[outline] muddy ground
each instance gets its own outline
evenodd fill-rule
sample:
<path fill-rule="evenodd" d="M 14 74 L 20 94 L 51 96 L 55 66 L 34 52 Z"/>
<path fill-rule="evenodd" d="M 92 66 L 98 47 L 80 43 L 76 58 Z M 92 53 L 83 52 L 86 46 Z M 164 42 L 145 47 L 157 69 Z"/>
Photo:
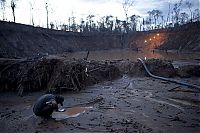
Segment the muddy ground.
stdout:
<path fill-rule="evenodd" d="M 34 116 L 32 110 L 32 105 L 38 97 L 46 92 L 26 93 L 24 97 L 19 97 L 14 93 L 1 93 L 0 98 L 0 132 L 42 132 L 122 132 L 126 133 L 139 132 L 169 132 L 173 133 L 177 132 L 182 133 L 198 133 L 200 130 L 200 101 L 199 99 L 200 93 L 186 87 L 164 81 L 157 80 L 147 77 L 134 77 L 124 76 L 116 80 L 108 81 L 91 86 L 90 86 L 79 92 L 68 92 L 61 94 L 65 97 L 64 106 L 67 107 L 71 107 L 75 105 L 87 102 L 102 96 L 103 100 L 92 105 L 93 108 L 90 108 L 76 117 L 58 120 L 51 119 L 47 120 Z M 185 79 L 186 80 L 200 85 L 200 78 L 196 78 L 191 80 Z"/>
<path fill-rule="evenodd" d="M 37 133 L 42 132 L 115 132 L 129 133 L 136 132 L 146 133 L 167 132 L 177 133 L 175 132 L 186 133 L 190 132 L 195 133 L 200 132 L 200 95 L 199 91 L 169 82 L 151 78 L 146 74 L 142 65 L 138 62 L 126 60 L 100 61 L 68 60 L 64 57 L 54 56 L 50 56 L 45 58 L 33 60 L 15 59 L 1 59 L 0 84 L 0 133 L 25 132 L 33 132 Z M 153 74 L 180 80 L 200 86 L 200 68 L 198 64 L 190 64 L 182 65 L 184 63 L 152 59 L 145 61 L 150 70 Z M 38 117 L 33 114 L 32 109 L 33 105 L 37 98 L 46 93 L 57 93 L 65 97 L 64 106 L 66 111 L 62 113 L 54 113 L 51 119 L 43 119 Z M 49 92 L 49 88 L 55 91 Z M 20 97 L 18 95 L 20 91 Z"/>

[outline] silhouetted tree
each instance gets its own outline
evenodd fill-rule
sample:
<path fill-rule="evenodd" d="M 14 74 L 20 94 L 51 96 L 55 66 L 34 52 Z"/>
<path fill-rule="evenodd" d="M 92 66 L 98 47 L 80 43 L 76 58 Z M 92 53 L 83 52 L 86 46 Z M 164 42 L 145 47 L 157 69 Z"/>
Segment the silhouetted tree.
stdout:
<path fill-rule="evenodd" d="M 31 1 L 29 1 L 30 9 L 30 24 L 32 24 L 34 26 L 33 11 L 33 5 Z"/>
<path fill-rule="evenodd" d="M 106 22 L 105 20 L 107 30 L 110 31 L 112 31 L 113 27 L 113 19 L 112 21 L 113 16 L 111 15 L 107 16 L 106 17 Z"/>
<path fill-rule="evenodd" d="M 11 6 L 13 17 L 14 23 L 15 21 L 15 12 L 16 4 L 16 0 L 11 0 Z"/>
<path fill-rule="evenodd" d="M 149 26 L 152 27 L 152 23 L 153 15 L 154 15 L 152 11 L 149 11 L 147 12 L 149 16 L 147 24 L 151 25 Z"/>
<path fill-rule="evenodd" d="M 55 26 L 53 22 L 50 23 L 50 28 L 53 29 L 54 29 Z"/>
<path fill-rule="evenodd" d="M 72 24 L 71 25 L 71 29 L 73 32 L 77 32 L 77 27 L 75 19 L 76 18 L 73 14 L 72 12 L 71 22 Z"/>
<path fill-rule="evenodd" d="M 123 0 L 122 5 L 125 13 L 126 19 L 126 21 L 124 22 L 123 23 L 124 26 L 128 26 L 128 12 L 131 6 L 133 6 L 134 0 Z M 127 27 L 125 27 L 126 30 L 129 28 Z M 126 24 L 124 23 L 126 22 Z M 127 32 L 127 31 L 126 31 L 126 32 Z"/>
<path fill-rule="evenodd" d="M 100 18 L 100 21 L 98 25 L 99 25 L 99 31 L 104 31 L 102 32 L 106 31 L 105 23 L 106 19 L 106 16 L 104 16 Z"/>
<path fill-rule="evenodd" d="M 184 12 L 180 14 L 181 24 L 183 24 L 188 20 L 189 16 L 186 12 Z"/>
<path fill-rule="evenodd" d="M 186 1 L 186 5 L 187 5 L 190 12 L 191 20 L 192 23 L 193 19 L 192 21 L 193 16 L 192 13 L 192 8 L 191 10 L 192 6 L 192 3 L 188 1 Z"/>
<path fill-rule="evenodd" d="M 84 32 L 85 25 L 85 21 L 83 19 L 82 17 L 80 27 L 80 32 Z"/>
<path fill-rule="evenodd" d="M 92 31 L 92 23 L 94 22 L 93 19 L 95 16 L 96 15 L 89 15 L 88 14 L 87 19 L 89 23 L 89 31 Z"/>
<path fill-rule="evenodd" d="M 5 19 L 5 8 L 6 0 L 0 0 L 2 12 L 3 18 L 3 22 Z"/>
<path fill-rule="evenodd" d="M 132 23 L 130 23 L 132 31 L 136 31 L 136 26 L 137 28 L 138 19 L 141 17 L 137 15 L 132 15 L 130 18 L 130 22 Z"/>
<path fill-rule="evenodd" d="M 67 25 L 66 24 L 62 24 L 61 26 L 60 24 L 61 30 L 66 31 L 67 29 Z M 50 25 L 51 27 L 51 22 Z"/>
<path fill-rule="evenodd" d="M 174 17 L 176 25 L 177 23 L 178 25 L 180 11 L 180 7 L 182 4 L 182 0 L 180 0 L 179 3 L 175 3 L 174 6 L 173 10 L 175 14 Z"/>
<path fill-rule="evenodd" d="M 199 9 L 195 9 L 194 12 L 194 18 L 198 21 L 200 21 L 200 10 Z"/>
<path fill-rule="evenodd" d="M 155 28 L 156 28 L 159 17 L 161 17 L 162 13 L 160 10 L 152 10 L 152 13 L 155 21 L 154 25 L 155 23 Z"/>
<path fill-rule="evenodd" d="M 121 20 L 119 20 L 116 16 L 115 25 L 115 32 L 121 32 L 121 28 L 122 24 L 121 25 Z"/>
<path fill-rule="evenodd" d="M 45 7 L 47 15 L 47 28 L 49 28 L 49 21 L 48 23 L 49 19 L 48 21 L 49 15 L 48 17 L 49 12 L 48 7 L 48 3 L 46 3 Z"/>

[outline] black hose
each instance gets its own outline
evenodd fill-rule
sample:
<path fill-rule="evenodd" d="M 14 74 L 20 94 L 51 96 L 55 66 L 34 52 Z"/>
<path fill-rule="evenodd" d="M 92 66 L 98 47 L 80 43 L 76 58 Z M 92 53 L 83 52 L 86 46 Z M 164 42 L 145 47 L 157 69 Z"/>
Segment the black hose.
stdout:
<path fill-rule="evenodd" d="M 186 83 L 184 82 L 173 79 L 162 77 L 154 75 L 149 71 L 144 61 L 140 58 L 136 59 L 141 62 L 144 67 L 146 72 L 152 77 L 156 79 L 160 79 L 166 81 L 167 81 L 178 84 L 192 88 L 196 89 L 200 91 L 200 86 L 195 85 Z"/>

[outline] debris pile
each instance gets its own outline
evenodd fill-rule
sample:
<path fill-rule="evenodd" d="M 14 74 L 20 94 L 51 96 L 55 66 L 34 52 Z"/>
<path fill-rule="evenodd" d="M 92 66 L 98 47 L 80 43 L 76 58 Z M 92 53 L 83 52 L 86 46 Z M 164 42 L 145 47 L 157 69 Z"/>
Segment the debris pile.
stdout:
<path fill-rule="evenodd" d="M 147 66 L 150 71 L 151 72 L 156 75 L 166 77 L 174 77 L 176 75 L 176 71 L 174 67 L 173 66 L 171 61 L 155 59 L 148 59 L 150 60 L 146 60 L 145 62 Z M 144 69 L 143 65 L 139 62 L 136 62 L 126 60 L 116 63 L 117 67 L 121 70 L 120 71 L 131 76 L 148 76 L 148 75 Z"/>
<path fill-rule="evenodd" d="M 1 70 L 0 73 L 0 91 L 15 91 L 17 90 L 20 96 L 24 91 L 31 91 L 46 90 L 55 93 L 59 91 L 71 90 L 78 91 L 82 89 L 87 85 L 91 85 L 105 80 L 111 80 L 116 78 L 120 76 L 120 72 L 119 72 L 118 68 L 112 65 L 108 65 L 107 63 L 95 62 L 91 62 L 83 60 L 72 60 L 50 59 L 41 59 L 43 60 L 29 61 L 25 62 L 21 61 L 9 61 L 1 62 L 0 65 Z"/>
<path fill-rule="evenodd" d="M 47 58 L 31 60 L 21 60 L 17 59 L 9 60 L 0 60 L 0 91 L 18 91 L 19 96 L 25 91 L 34 91 L 45 90 L 52 93 L 56 93 L 68 90 L 74 91 L 78 91 L 85 88 L 86 86 L 95 84 L 99 83 L 103 81 L 112 80 L 117 78 L 124 74 L 131 76 L 148 76 L 143 66 L 140 62 L 136 62 L 127 60 L 105 61 L 98 61 L 76 60 L 68 60 L 64 58 L 55 57 L 53 58 Z M 162 60 L 156 59 L 145 60 L 146 64 L 151 73 L 155 75 L 168 78 L 169 77 L 178 77 L 199 76 L 200 70 L 200 66 L 181 66 L 177 68 L 174 68 L 171 61 Z"/>
<path fill-rule="evenodd" d="M 200 65 L 185 65 L 187 66 L 178 67 L 177 70 L 177 75 L 180 77 L 184 78 L 188 78 L 194 76 L 196 77 L 200 77 Z"/>

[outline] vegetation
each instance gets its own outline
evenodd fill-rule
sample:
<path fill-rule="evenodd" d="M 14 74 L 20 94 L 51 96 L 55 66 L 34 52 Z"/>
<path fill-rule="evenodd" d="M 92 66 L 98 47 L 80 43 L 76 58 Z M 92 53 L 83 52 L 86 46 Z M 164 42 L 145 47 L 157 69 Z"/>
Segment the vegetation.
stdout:
<path fill-rule="evenodd" d="M 48 3 L 47 2 L 45 6 L 47 17 L 47 28 L 67 31 L 80 32 L 114 32 L 125 33 L 139 31 L 146 31 L 156 29 L 167 28 L 176 26 L 184 24 L 190 22 L 199 21 L 200 19 L 200 13 L 199 9 L 193 9 L 193 4 L 189 1 L 185 1 L 181 0 L 178 2 L 172 5 L 169 2 L 169 8 L 168 15 L 165 15 L 161 10 L 155 9 L 148 11 L 147 12 L 148 16 L 144 18 L 136 14 L 129 14 L 129 10 L 133 7 L 134 7 L 134 0 L 123 0 L 121 4 L 124 10 L 126 20 L 120 20 L 116 17 L 111 15 L 103 16 L 98 21 L 95 15 L 96 14 L 89 14 L 86 18 L 82 18 L 80 22 L 76 22 L 76 17 L 72 14 L 65 23 L 61 24 L 56 23 L 54 22 L 50 22 L 49 24 L 49 17 L 48 15 L 49 11 L 48 7 Z M 15 23 L 15 18 L 16 0 L 11 0 L 11 7 L 13 16 L 13 20 Z M 5 21 L 5 6 L 6 0 L 0 0 L 1 4 L 1 9 L 3 16 L 2 20 Z M 188 10 L 187 12 L 181 9 L 186 6 Z M 34 21 L 32 16 L 32 23 L 30 24 L 34 25 Z"/>

